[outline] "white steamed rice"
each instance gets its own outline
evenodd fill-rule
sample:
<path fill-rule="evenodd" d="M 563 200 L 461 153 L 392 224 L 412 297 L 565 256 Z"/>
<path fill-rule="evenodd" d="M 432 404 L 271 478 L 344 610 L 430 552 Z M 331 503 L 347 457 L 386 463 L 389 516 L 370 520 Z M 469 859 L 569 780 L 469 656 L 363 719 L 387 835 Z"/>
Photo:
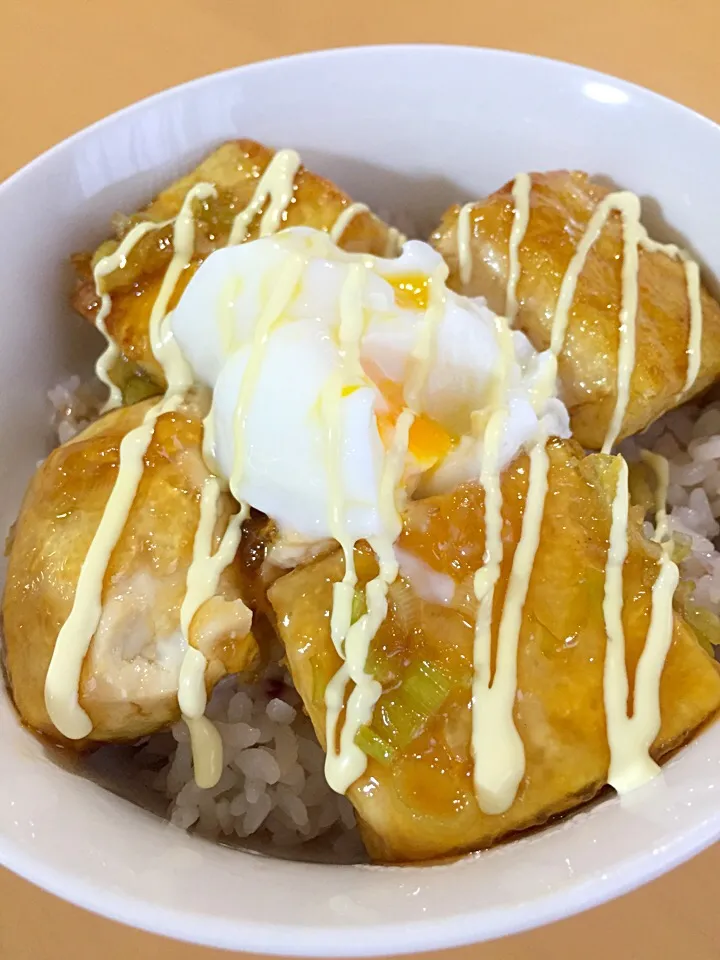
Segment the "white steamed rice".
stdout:
<path fill-rule="evenodd" d="M 252 838 L 254 846 L 292 848 L 321 838 L 337 860 L 359 860 L 363 855 L 350 801 L 330 790 L 324 776 L 324 753 L 318 743 L 311 724 L 303 712 L 299 696 L 278 666 L 270 666 L 262 677 L 251 684 L 227 681 L 216 689 L 207 711 L 222 736 L 224 751 L 224 771 L 217 786 L 207 791 L 196 786 L 193 777 L 188 730 L 182 722 L 174 726 L 171 739 L 164 735 L 153 736 L 137 755 L 142 777 L 151 788 L 164 794 L 169 803 L 168 812 L 170 822 L 183 829 L 195 829 L 207 837 L 241 842 Z"/>

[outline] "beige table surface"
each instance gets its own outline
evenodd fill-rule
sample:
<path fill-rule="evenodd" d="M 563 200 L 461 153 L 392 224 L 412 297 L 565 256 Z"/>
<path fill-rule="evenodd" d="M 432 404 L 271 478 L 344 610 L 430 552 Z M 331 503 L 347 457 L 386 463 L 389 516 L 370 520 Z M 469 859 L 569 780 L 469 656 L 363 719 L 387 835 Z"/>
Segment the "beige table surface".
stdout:
<path fill-rule="evenodd" d="M 261 0 L 119 0 L 0 0 L 0 179 L 60 139 L 104 115 L 163 88 L 215 70 L 258 59 L 322 47 L 381 42 L 442 41 L 511 48 L 579 62 L 648 85 L 720 121 L 720 0 L 603 0 L 602 4 L 570 0 Z M 575 957 L 620 960 L 717 960 L 720 956 L 720 845 L 648 887 L 594 911 L 535 932 L 438 956 L 487 960 L 515 960 Z M 212 960 L 221 954 L 152 937 L 86 914 L 0 870 L 0 960 Z"/>

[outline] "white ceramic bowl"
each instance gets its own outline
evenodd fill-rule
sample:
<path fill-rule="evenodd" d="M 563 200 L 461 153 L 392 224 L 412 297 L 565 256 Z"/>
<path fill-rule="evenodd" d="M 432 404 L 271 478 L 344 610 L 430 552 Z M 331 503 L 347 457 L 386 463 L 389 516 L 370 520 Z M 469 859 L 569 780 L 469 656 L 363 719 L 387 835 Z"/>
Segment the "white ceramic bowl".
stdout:
<path fill-rule="evenodd" d="M 520 170 L 576 167 L 609 177 L 660 204 L 655 210 L 695 249 L 710 272 L 720 274 L 716 211 L 720 209 L 720 129 L 695 113 L 637 87 L 573 66 L 504 52 L 448 47 L 380 47 L 319 53 L 245 67 L 188 84 L 131 107 L 67 140 L 24 168 L 0 188 L 2 340 L 0 353 L 2 530 L 9 526 L 36 461 L 47 450 L 47 388 L 87 363 L 99 341 L 66 307 L 69 277 L 67 255 L 101 240 L 116 209 L 129 211 L 224 138 L 244 136 L 299 149 L 308 164 L 381 212 L 410 213 L 420 231 L 429 227 L 450 202 L 491 191 Z M 555 919 L 611 898 L 667 870 L 720 836 L 720 726 L 712 727 L 665 766 L 663 776 L 623 802 L 613 798 L 537 834 L 449 866 L 401 869 L 313 865 L 284 862 L 214 846 L 167 826 L 157 818 L 53 763 L 43 746 L 19 725 L 6 697 L 0 698 L 0 862 L 68 900 L 133 925 L 191 941 L 245 950 L 306 955 L 365 955 L 431 949 L 495 937 Z"/>

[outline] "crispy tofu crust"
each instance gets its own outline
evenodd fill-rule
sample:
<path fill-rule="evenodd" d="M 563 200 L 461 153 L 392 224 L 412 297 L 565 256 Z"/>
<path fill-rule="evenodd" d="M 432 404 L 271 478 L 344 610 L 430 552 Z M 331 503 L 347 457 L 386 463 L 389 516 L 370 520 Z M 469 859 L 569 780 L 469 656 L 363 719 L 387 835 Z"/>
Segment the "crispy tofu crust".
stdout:
<path fill-rule="evenodd" d="M 146 455 L 144 473 L 124 527 L 105 573 L 101 620 L 84 662 L 80 685 L 80 703 L 93 722 L 92 741 L 134 740 L 178 720 L 177 683 L 180 614 L 199 516 L 201 488 L 208 472 L 201 456 L 202 420 L 192 410 L 161 415 Z M 109 412 L 72 440 L 54 450 L 37 471 L 25 495 L 13 536 L 3 603 L 4 639 L 11 692 L 20 715 L 29 726 L 55 739 L 62 740 L 47 714 L 44 697 L 45 679 L 59 631 L 71 611 L 79 574 L 116 480 L 122 438 L 141 422 L 149 406 L 147 402 Z M 251 668 L 258 652 L 250 628 L 250 614 L 244 604 L 245 578 L 242 568 L 234 563 L 224 571 L 216 594 L 199 608 L 190 625 L 190 639 L 210 660 L 206 680 L 209 690 L 223 675 Z M 223 500 L 216 533 L 218 541 L 235 506 L 228 494 Z"/>
<path fill-rule="evenodd" d="M 619 311 L 621 304 L 622 226 L 620 215 L 614 212 L 589 254 L 577 286 L 559 366 L 563 397 L 570 411 L 573 434 L 588 450 L 601 448 L 616 402 Z M 515 326 L 524 331 L 538 350 L 549 347 L 552 322 L 562 279 L 595 208 L 610 191 L 581 172 L 559 171 L 533 174 L 528 228 L 519 250 L 520 276 L 517 290 L 518 310 Z M 690 309 L 683 263 L 662 252 L 650 252 L 640 247 L 636 359 L 630 387 L 630 399 L 619 438 L 636 434 L 680 402 L 686 375 Z M 431 241 L 450 265 L 450 286 L 468 295 L 486 297 L 492 310 L 504 314 L 508 272 L 508 250 L 515 206 L 511 181 L 485 199 L 473 204 L 470 215 L 470 246 L 472 273 L 468 283 L 461 282 L 458 258 L 458 205 L 447 210 Z M 705 390 L 720 376 L 720 308 L 704 287 L 702 291 L 703 326 L 702 360 L 697 380 L 683 401 Z"/>
<path fill-rule="evenodd" d="M 549 487 L 539 545 L 523 615 L 519 647 L 515 721 L 525 747 L 526 769 L 514 804 L 501 816 L 481 812 L 474 797 L 470 748 L 470 690 L 475 608 L 472 575 L 484 562 L 484 513 L 482 488 L 475 485 L 410 505 L 398 545 L 436 572 L 454 578 L 456 598 L 448 605 L 426 602 L 410 582 L 400 580 L 390 589 L 388 617 L 373 641 L 369 663 L 385 690 L 374 714 L 373 729 L 382 731 L 408 663 L 427 661 L 440 667 L 453 682 L 449 697 L 388 764 L 370 758 L 366 774 L 349 789 L 368 851 L 376 862 L 428 861 L 486 847 L 515 832 L 539 825 L 595 796 L 607 781 L 609 756 L 603 700 L 603 666 L 606 638 L 602 607 L 607 546 L 617 459 L 600 455 L 585 458 L 574 442 L 550 441 Z M 343 555 L 336 553 L 278 579 L 269 592 L 293 678 L 322 743 L 325 738 L 324 686 L 340 665 L 329 631 L 333 582 L 343 577 Z M 720 706 L 720 673 L 680 614 L 675 614 L 672 642 L 663 671 L 660 690 L 662 725 L 651 752 L 657 759 L 679 745 Z M 631 685 L 649 624 L 652 586 L 658 571 L 658 548 L 642 536 L 639 515 L 633 512 L 629 529 L 629 550 L 624 569 L 626 660 Z M 527 481 L 527 460 L 523 456 L 503 475 L 504 555 L 494 619 L 497 624 L 520 531 Z M 377 564 L 369 550 L 357 550 L 358 572 L 363 583 L 376 574 Z"/>
<path fill-rule="evenodd" d="M 172 183 L 147 206 L 133 216 L 116 218 L 115 237 L 104 242 L 93 254 L 78 254 L 72 257 L 78 279 L 71 304 L 82 315 L 93 323 L 99 307 L 92 274 L 93 265 L 102 257 L 110 254 L 133 226 L 142 219 L 162 222 L 177 215 L 189 190 L 200 181 L 215 184 L 219 196 L 195 204 L 196 229 L 195 252 L 192 262 L 181 276 L 170 303 L 171 310 L 199 265 L 211 252 L 227 243 L 234 218 L 248 205 L 254 194 L 258 180 L 274 156 L 274 151 L 251 140 L 237 140 L 223 144 L 186 176 Z M 131 366 L 117 371 L 115 379 L 122 379 L 140 369 L 161 386 L 165 383 L 162 370 L 152 354 L 148 338 L 150 312 L 173 252 L 171 226 L 145 236 L 136 246 L 128 258 L 126 266 L 105 277 L 105 291 L 112 295 L 112 309 L 105 322 L 109 334 Z M 305 226 L 329 232 L 353 200 L 330 181 L 302 167 L 295 177 L 293 195 L 282 219 L 282 227 Z M 383 256 L 394 252 L 394 236 L 389 227 L 370 212 L 358 212 L 347 225 L 339 244 L 347 250 Z M 258 235 L 261 210 L 251 224 L 246 239 L 255 239 Z"/>

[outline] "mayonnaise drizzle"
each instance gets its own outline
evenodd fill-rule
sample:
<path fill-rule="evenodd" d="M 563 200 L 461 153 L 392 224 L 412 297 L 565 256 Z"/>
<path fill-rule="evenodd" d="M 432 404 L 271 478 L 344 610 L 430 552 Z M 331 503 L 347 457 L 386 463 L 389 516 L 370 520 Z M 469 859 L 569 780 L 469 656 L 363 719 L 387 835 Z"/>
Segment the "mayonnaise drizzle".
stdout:
<path fill-rule="evenodd" d="M 639 299 L 639 246 L 650 252 L 660 252 L 683 263 L 686 280 L 690 317 L 687 349 L 688 365 L 681 395 L 692 389 L 700 370 L 703 323 L 700 269 L 686 251 L 673 244 L 665 244 L 652 240 L 640 221 L 641 209 L 638 197 L 627 191 L 619 191 L 607 195 L 596 207 L 563 277 L 553 320 L 551 350 L 557 357 L 562 351 L 577 283 L 591 249 L 603 230 L 611 213 L 618 210 L 623 220 L 623 260 L 616 404 L 603 447 L 603 452 L 609 452 L 619 436 L 628 406 L 635 351 L 635 325 Z M 512 324 L 517 312 L 517 287 L 521 273 L 519 250 L 529 222 L 532 179 L 524 172 L 514 179 L 512 189 L 514 212 L 508 251 L 508 276 L 506 292 L 506 314 Z M 462 285 L 468 284 L 472 276 L 471 219 L 474 205 L 468 202 L 459 211 L 457 225 L 457 250 L 459 275 Z"/>
<path fill-rule="evenodd" d="M 366 669 L 371 642 L 387 615 L 387 591 L 399 573 L 393 544 L 401 532 L 402 524 L 396 497 L 404 468 L 409 442 L 409 432 L 417 412 L 429 370 L 437 326 L 443 315 L 447 267 L 442 263 L 429 279 L 429 300 L 411 356 L 405 395 L 406 408 L 398 416 L 391 446 L 386 455 L 380 480 L 379 499 L 383 533 L 370 541 L 379 563 L 379 574 L 365 587 L 366 611 L 355 623 L 351 622 L 353 601 L 357 580 L 354 561 L 354 542 L 345 534 L 344 519 L 345 506 L 341 473 L 340 398 L 343 387 L 364 379 L 359 353 L 364 324 L 362 289 L 366 274 L 365 266 L 360 264 L 351 267 L 342 291 L 340 329 L 341 369 L 324 390 L 322 410 L 327 426 L 328 475 L 330 479 L 330 519 L 333 536 L 340 542 L 345 558 L 344 580 L 333 584 L 333 605 L 331 617 L 331 637 L 343 663 L 326 687 L 326 779 L 332 789 L 343 794 L 367 769 L 367 756 L 355 742 L 358 730 L 371 721 L 382 687 Z M 338 743 L 338 723 L 344 707 L 346 712 Z M 346 702 L 347 687 L 351 681 L 354 685 Z"/>
<path fill-rule="evenodd" d="M 195 781 L 198 786 L 204 788 L 211 788 L 216 785 L 222 772 L 223 764 L 223 749 L 222 740 L 216 726 L 206 717 L 202 715 L 194 718 L 184 717 L 190 736 Z"/>
<path fill-rule="evenodd" d="M 661 252 L 683 263 L 687 287 L 690 316 L 690 326 L 686 351 L 688 359 L 685 381 L 680 395 L 688 392 L 694 384 L 699 373 L 702 357 L 701 352 L 703 328 L 702 299 L 701 279 L 699 266 L 686 251 L 674 244 L 664 244 L 651 239 L 644 227 L 640 224 L 640 244 L 649 252 Z"/>
<path fill-rule="evenodd" d="M 484 431 L 480 481 L 484 491 L 485 553 L 483 566 L 474 575 L 474 590 L 478 603 L 473 650 L 474 670 L 472 689 L 472 729 L 471 746 L 474 763 L 473 773 L 476 798 L 482 810 L 491 814 L 500 814 L 511 806 L 525 770 L 525 751 L 514 720 L 514 706 L 517 693 L 517 656 L 523 609 L 537 551 L 547 489 L 548 461 L 545 445 L 548 436 L 541 430 L 529 452 L 529 478 L 520 536 L 514 556 L 498 632 L 494 673 L 492 667 L 492 618 L 495 589 L 500 577 L 503 554 L 502 527 L 502 497 L 499 459 L 503 433 L 508 415 L 507 380 L 513 355 L 512 336 L 506 319 L 498 316 L 496 323 L 502 358 L 496 381 L 493 409 Z"/>
<path fill-rule="evenodd" d="M 462 206 L 458 214 L 457 227 L 457 255 L 460 279 L 463 286 L 467 285 L 472 278 L 473 260 L 471 245 L 471 217 L 474 205 L 471 201 Z"/>
<path fill-rule="evenodd" d="M 367 205 L 357 202 L 349 205 L 341 212 L 330 231 L 330 236 L 334 243 L 339 243 L 345 231 L 351 222 L 359 215 L 368 211 Z"/>
<path fill-rule="evenodd" d="M 674 622 L 672 603 L 678 580 L 678 570 L 664 549 L 660 558 L 660 571 L 653 585 L 650 624 L 636 672 L 632 716 L 627 715 L 629 684 L 625 659 L 625 643 L 622 619 L 623 597 L 623 565 L 627 554 L 628 512 L 629 505 L 627 464 L 623 458 L 618 458 L 619 468 L 616 493 L 613 500 L 609 548 L 605 577 L 605 592 L 603 606 L 607 637 L 604 673 L 604 696 L 607 733 L 611 755 L 608 782 L 622 794 L 638 787 L 657 774 L 658 768 L 648 753 L 660 727 L 659 685 L 665 660 L 672 638 Z"/>
<path fill-rule="evenodd" d="M 215 193 L 212 185 L 201 183 L 189 191 L 174 224 L 174 253 L 151 312 L 150 323 L 150 340 L 153 353 L 163 367 L 168 385 L 164 397 L 147 411 L 142 424 L 126 434 L 120 445 L 120 463 L 112 491 L 80 571 L 71 610 L 58 635 L 45 682 L 45 701 L 49 716 L 58 731 L 70 739 L 81 739 L 92 733 L 92 722 L 79 703 L 79 689 L 82 666 L 101 616 L 103 584 L 109 562 L 129 515 L 144 469 L 144 458 L 152 439 L 156 422 L 161 415 L 176 409 L 192 381 L 189 369 L 173 339 L 165 333 L 162 325 L 168 303 L 180 274 L 193 255 L 194 225 L 191 206 L 195 199 L 204 199 Z"/>
<path fill-rule="evenodd" d="M 236 556 L 242 532 L 242 526 L 249 513 L 248 505 L 242 504 L 239 511 L 230 518 L 217 550 L 213 552 L 213 536 L 223 489 L 218 477 L 210 475 L 203 484 L 200 506 L 200 518 L 193 544 L 193 557 L 188 571 L 186 592 L 180 611 L 181 632 L 187 645 L 179 676 L 178 702 L 185 722 L 200 720 L 204 715 L 207 704 L 207 697 L 204 679 L 207 662 L 201 651 L 190 644 L 190 627 L 195 614 L 205 602 L 215 595 L 223 572 Z M 216 784 L 222 771 L 222 763 L 208 761 L 201 769 L 196 765 L 196 781 L 200 787 L 211 787 Z M 222 752 L 213 751 L 212 756 L 222 760 Z"/>
<path fill-rule="evenodd" d="M 92 733 L 92 721 L 78 703 L 81 668 L 102 612 L 102 589 L 106 570 L 131 508 L 144 468 L 144 457 L 152 440 L 155 424 L 163 413 L 175 411 L 192 383 L 192 372 L 163 321 L 179 276 L 190 262 L 194 249 L 193 201 L 217 195 L 212 184 L 200 183 L 189 190 L 174 223 L 173 255 L 150 315 L 149 332 L 152 352 L 162 366 L 167 383 L 166 395 L 146 413 L 143 423 L 125 436 L 120 445 L 120 462 L 115 484 L 79 575 L 71 613 L 59 633 L 46 679 L 45 696 L 48 712 L 57 729 L 69 738 L 80 739 Z M 181 630 L 187 646 L 180 673 L 178 698 L 191 735 L 196 782 L 208 788 L 216 784 L 222 770 L 222 744 L 216 729 L 204 715 L 206 700 L 204 676 L 207 663 L 202 653 L 187 642 L 193 615 L 216 591 L 221 574 L 235 556 L 249 507 L 243 503 L 230 521 L 216 553 L 210 551 L 223 484 L 212 474 L 204 483 L 186 592 L 180 612 Z M 234 219 L 228 243 L 233 245 L 246 239 L 254 218 L 263 210 L 259 228 L 260 237 L 276 232 L 293 197 L 294 183 L 301 161 L 295 150 L 278 151 L 261 175 L 250 203 Z M 236 411 L 236 456 L 230 487 L 237 490 L 242 476 L 242 446 L 247 406 L 255 386 L 267 337 L 294 292 L 304 262 L 297 256 L 281 277 L 257 324 L 246 375 Z M 112 253 L 98 261 L 92 273 L 99 302 L 95 323 L 108 345 L 96 364 L 97 377 L 108 387 L 109 397 L 103 412 L 122 404 L 122 392 L 111 380 L 108 372 L 120 354 L 104 323 L 112 308 L 111 296 L 103 291 L 101 279 L 126 265 L 128 255 L 144 235 L 172 224 L 170 220 L 161 222 L 145 221 L 135 225 Z M 330 232 L 332 240 L 338 240 L 354 216 L 367 209 L 364 204 L 352 204 L 343 210 Z M 204 420 L 203 457 L 213 471 L 213 409 Z M 238 290 L 232 289 L 224 302 L 225 323 L 220 326 L 231 333 L 233 301 Z M 389 228 L 386 255 L 394 255 L 405 238 L 396 230 Z M 376 603 L 372 612 L 375 620 L 381 613 Z M 225 345 L 229 351 L 235 346 L 230 340 Z M 385 579 L 390 569 L 385 558 Z"/>
<path fill-rule="evenodd" d="M 641 459 L 650 466 L 654 472 L 656 477 L 655 500 L 655 532 L 653 536 L 654 541 L 663 544 L 669 540 L 670 536 L 669 522 L 667 512 L 667 495 L 669 484 L 669 465 L 666 458 L 649 450 L 641 450 Z"/>
<path fill-rule="evenodd" d="M 666 507 L 667 465 L 649 455 L 647 459 L 658 473 L 656 540 L 663 543 L 659 573 L 652 590 L 650 625 L 636 673 L 633 714 L 627 715 L 629 684 L 625 661 L 625 641 L 622 620 L 623 594 L 623 565 L 627 552 L 629 495 L 627 465 L 621 457 L 616 492 L 612 502 L 610 542 L 606 568 L 603 607 L 607 636 L 604 688 L 607 733 L 611 756 L 608 782 L 621 792 L 630 790 L 656 775 L 658 768 L 648 754 L 660 726 L 659 683 L 673 631 L 672 601 L 679 574 L 669 555 Z M 555 357 L 562 350 L 577 282 L 589 253 L 614 209 L 621 214 L 623 225 L 623 249 L 621 305 L 619 323 L 617 399 L 602 451 L 609 454 L 622 428 L 629 400 L 631 378 L 635 363 L 635 329 L 639 298 L 639 246 L 684 260 L 690 310 L 690 329 L 688 345 L 688 370 L 683 392 L 689 390 L 699 371 L 702 324 L 699 271 L 676 246 L 652 242 L 640 221 L 640 201 L 633 193 L 619 192 L 607 195 L 593 213 L 561 284 L 551 337 L 551 350 Z"/>
<path fill-rule="evenodd" d="M 577 283 L 589 253 L 602 231 L 611 213 L 616 210 L 621 214 L 623 222 L 622 290 L 619 323 L 619 341 L 616 403 L 603 446 L 603 452 L 609 453 L 618 437 L 626 411 L 629 398 L 630 382 L 635 360 L 635 326 L 638 303 L 638 268 L 639 264 L 638 245 L 642 237 L 640 221 L 640 202 L 636 195 L 628 192 L 618 192 L 607 195 L 595 209 L 562 280 L 554 319 L 551 349 L 556 355 L 562 350 Z"/>
<path fill-rule="evenodd" d="M 95 318 L 95 326 L 106 340 L 106 348 L 96 362 L 95 371 L 98 378 L 109 390 L 109 396 L 101 412 L 106 412 L 122 405 L 122 391 L 110 378 L 109 371 L 120 356 L 119 348 L 109 334 L 105 322 L 111 311 L 112 303 L 110 295 L 103 291 L 101 280 L 126 265 L 128 256 L 141 238 L 152 231 L 168 226 L 172 221 L 157 222 L 143 221 L 132 228 L 113 252 L 99 260 L 93 270 L 95 290 L 100 302 Z"/>
<path fill-rule="evenodd" d="M 509 323 L 513 325 L 517 312 L 517 289 L 521 270 L 520 266 L 519 249 L 525 235 L 529 221 L 531 188 L 533 188 L 529 174 L 521 173 L 514 180 L 512 190 L 513 206 L 513 222 L 510 235 L 508 255 L 508 277 L 506 293 L 506 304 L 505 313 Z"/>
<path fill-rule="evenodd" d="M 485 431 L 481 482 L 485 491 L 486 553 L 484 566 L 475 575 L 475 590 L 479 605 L 476 624 L 472 746 L 476 795 L 483 811 L 500 814 L 511 805 L 524 771 L 524 750 L 512 717 L 517 688 L 517 646 L 523 606 L 539 541 L 549 466 L 542 435 L 530 451 L 530 475 L 520 540 L 516 551 L 498 633 L 495 674 L 491 681 L 492 601 L 502 559 L 502 501 L 496 465 L 504 415 L 502 404 L 492 412 Z M 604 680 L 608 736 L 612 756 L 609 780 L 619 791 L 632 788 L 658 772 L 648 753 L 660 726 L 659 683 L 673 628 L 672 599 L 678 580 L 677 567 L 672 563 L 666 510 L 667 462 L 650 454 L 644 455 L 658 475 L 655 540 L 663 545 L 659 574 L 653 587 L 650 625 L 636 675 L 633 716 L 627 717 L 628 678 L 625 667 L 622 616 L 622 569 L 627 549 L 628 525 L 627 465 L 623 461 L 612 507 L 611 536 L 603 605 L 609 642 Z M 683 260 L 690 308 L 687 373 L 682 393 L 689 391 L 696 380 L 701 364 L 702 312 L 699 268 L 680 248 L 651 241 L 640 221 L 640 200 L 626 191 L 608 195 L 595 209 L 562 281 L 552 325 L 550 351 L 554 362 L 547 364 L 547 375 L 537 387 L 534 405 L 537 411 L 550 395 L 557 375 L 557 358 L 562 351 L 577 283 L 589 253 L 614 209 L 621 214 L 623 225 L 622 294 L 619 327 L 617 399 L 602 452 L 610 452 L 621 430 L 630 397 L 630 384 L 635 362 L 635 328 L 638 305 L 639 246 Z M 506 310 L 511 323 L 517 312 L 517 286 L 520 275 L 519 249 L 529 222 L 531 178 L 522 173 L 513 182 L 514 215 L 509 244 Z M 471 228 L 472 204 L 467 204 L 459 211 L 457 229 L 458 259 L 461 283 L 468 284 L 472 274 Z"/>
<path fill-rule="evenodd" d="M 391 226 L 387 228 L 387 238 L 384 256 L 388 258 L 397 256 L 400 250 L 408 238 L 401 231 Z"/>
<path fill-rule="evenodd" d="M 262 237 L 275 233 L 280 227 L 284 215 L 292 199 L 295 177 L 301 164 L 300 156 L 293 150 L 281 150 L 275 154 L 259 179 L 254 195 L 247 207 L 236 216 L 230 234 L 229 245 L 239 244 L 245 240 L 252 222 L 267 201 L 267 205 L 261 217 L 259 234 Z"/>
<path fill-rule="evenodd" d="M 331 616 L 331 636 L 337 652 L 344 657 L 344 643 L 351 625 L 352 602 L 357 581 L 354 560 L 354 540 L 346 534 L 345 509 L 342 470 L 343 439 L 341 433 L 341 403 L 342 391 L 345 386 L 367 383 L 360 361 L 360 342 L 365 328 L 365 316 L 362 300 L 367 268 L 360 262 L 350 266 L 340 294 L 340 321 L 338 335 L 340 359 L 340 368 L 328 380 L 321 394 L 321 412 L 326 428 L 326 464 L 329 492 L 329 520 L 331 533 L 343 550 L 345 571 L 342 581 L 333 584 L 333 606 Z"/>

